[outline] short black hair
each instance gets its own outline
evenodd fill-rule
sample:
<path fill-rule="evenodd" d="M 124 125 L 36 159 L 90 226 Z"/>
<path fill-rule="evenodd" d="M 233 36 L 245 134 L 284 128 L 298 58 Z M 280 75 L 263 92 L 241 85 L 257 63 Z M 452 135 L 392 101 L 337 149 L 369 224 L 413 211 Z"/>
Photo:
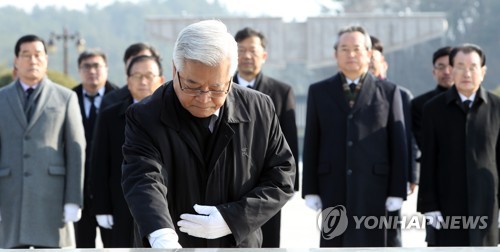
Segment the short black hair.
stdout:
<path fill-rule="evenodd" d="M 375 50 L 379 51 L 379 52 L 383 53 L 384 48 L 381 42 L 377 37 L 370 35 L 370 37 L 372 45 L 372 49 Z"/>
<path fill-rule="evenodd" d="M 485 66 L 486 61 L 486 57 L 482 50 L 478 45 L 472 44 L 467 43 L 457 47 L 453 48 L 450 53 L 449 60 L 449 64 L 453 67 L 454 62 L 454 58 L 457 54 L 458 52 L 462 52 L 466 54 L 473 52 L 476 52 L 479 56 L 481 60 L 481 67 Z"/>
<path fill-rule="evenodd" d="M 23 36 L 17 40 L 15 47 L 15 56 L 18 57 L 20 52 L 20 48 L 23 43 L 36 42 L 40 42 L 43 44 L 45 53 L 47 53 L 46 45 L 44 40 L 36 35 L 30 34 L 28 35 Z"/>
<path fill-rule="evenodd" d="M 433 65 L 434 65 L 436 61 L 440 58 L 445 56 L 449 56 L 452 49 L 453 48 L 449 46 L 445 46 L 445 47 L 440 48 L 433 53 L 432 61 Z"/>
<path fill-rule="evenodd" d="M 151 52 L 152 56 L 158 58 L 158 61 L 161 61 L 161 57 L 157 50 L 152 46 L 148 44 L 140 42 L 141 43 L 136 43 L 129 46 L 125 51 L 123 60 L 125 64 L 131 58 L 135 56 L 139 53 L 144 50 L 148 50 Z"/>
<path fill-rule="evenodd" d="M 127 70 L 127 76 L 131 77 L 130 76 L 132 67 L 137 63 L 150 60 L 156 62 L 158 66 L 159 70 L 159 76 L 163 76 L 163 71 L 160 59 L 154 56 L 140 55 L 142 56 L 133 57 L 133 58 L 129 64 Z"/>
<path fill-rule="evenodd" d="M 103 58 L 104 61 L 107 65 L 107 58 L 105 53 L 98 49 L 90 49 L 83 52 L 79 55 L 77 63 L 78 63 L 78 66 L 80 66 L 81 62 L 85 60 L 86 59 L 93 57 L 99 57 Z"/>
<path fill-rule="evenodd" d="M 262 32 L 256 30 L 248 27 L 245 27 L 237 32 L 235 36 L 235 41 L 239 43 L 240 42 L 247 38 L 255 36 L 260 38 L 262 47 L 265 49 L 266 47 L 267 42 L 265 36 Z"/>

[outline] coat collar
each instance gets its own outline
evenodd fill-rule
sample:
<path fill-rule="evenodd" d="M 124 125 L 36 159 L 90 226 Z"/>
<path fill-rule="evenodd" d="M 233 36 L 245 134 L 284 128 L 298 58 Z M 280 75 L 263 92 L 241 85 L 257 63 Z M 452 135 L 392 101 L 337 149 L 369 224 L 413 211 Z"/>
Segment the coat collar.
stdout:
<path fill-rule="evenodd" d="M 215 143 L 213 154 L 214 159 L 211 159 L 209 166 L 212 167 L 224 149 L 229 143 L 237 130 L 238 124 L 250 121 L 250 114 L 247 108 L 240 101 L 244 99 L 245 92 L 253 92 L 237 85 L 232 85 L 231 89 L 226 99 L 223 109 L 218 128 L 218 138 Z M 178 132 L 182 139 L 188 144 L 199 161 L 203 163 L 205 159 L 193 134 L 189 131 L 188 127 L 182 127 L 181 113 L 184 111 L 178 111 L 180 106 L 175 103 L 179 102 L 174 90 L 172 80 L 157 89 L 153 95 L 148 98 L 153 104 L 161 106 L 160 117 L 160 121 L 168 127 L 173 129 Z"/>
<path fill-rule="evenodd" d="M 178 118 L 179 118 L 179 114 L 174 103 L 178 100 L 173 87 L 173 81 L 170 81 L 158 89 L 151 98 L 154 100 L 159 99 L 162 106 L 160 117 L 160 120 L 169 127 L 177 130 L 177 131 L 181 129 Z M 232 85 L 231 89 L 227 96 L 224 107 L 225 111 L 223 112 L 224 116 L 220 119 L 228 123 L 242 123 L 250 121 L 250 116 L 247 108 L 240 102 L 238 102 L 242 96 L 243 88 L 237 85 Z"/>
<path fill-rule="evenodd" d="M 372 97 L 376 87 L 374 84 L 377 78 L 368 72 L 363 83 L 363 85 L 355 101 L 353 108 L 350 108 L 343 89 L 342 84 L 342 80 L 340 72 L 331 77 L 330 83 L 332 84 L 332 88 L 330 88 L 326 91 L 332 96 L 334 101 L 336 101 L 339 106 L 346 112 L 354 112 L 358 110 L 370 101 Z"/>
<path fill-rule="evenodd" d="M 453 85 L 449 90 L 445 92 L 446 102 L 448 104 L 452 103 L 461 104 L 461 100 L 455 85 Z M 487 91 L 481 86 L 480 86 L 476 93 L 476 97 L 474 101 L 473 102 L 473 106 L 477 106 L 474 104 L 480 104 L 481 102 L 487 104 L 489 103 L 488 98 Z"/>
<path fill-rule="evenodd" d="M 266 81 L 267 83 L 267 77 L 261 72 L 259 72 L 255 79 L 255 82 L 253 87 L 251 88 L 257 90 L 258 90 L 264 93 L 268 93 L 266 92 L 265 92 L 267 88 Z M 238 84 L 238 76 L 237 78 L 238 73 L 236 73 L 233 77 L 233 82 Z"/>
<path fill-rule="evenodd" d="M 32 128 L 39 118 L 44 110 L 52 94 L 51 90 L 52 90 L 54 84 L 46 77 L 42 79 L 42 80 L 37 88 L 41 88 L 38 100 L 35 107 L 33 114 L 29 123 L 29 125 L 27 121 L 22 103 L 17 92 L 17 85 L 19 85 L 18 80 L 12 82 L 9 86 L 5 88 L 5 91 L 11 93 L 7 98 L 10 105 L 15 115 L 22 127 L 26 128 L 26 131 L 28 131 Z"/>

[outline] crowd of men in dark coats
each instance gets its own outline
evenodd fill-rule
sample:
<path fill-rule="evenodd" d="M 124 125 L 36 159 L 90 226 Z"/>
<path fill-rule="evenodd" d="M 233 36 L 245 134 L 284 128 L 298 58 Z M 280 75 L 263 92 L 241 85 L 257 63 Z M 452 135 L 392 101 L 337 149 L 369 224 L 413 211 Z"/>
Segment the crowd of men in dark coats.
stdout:
<path fill-rule="evenodd" d="M 264 74 L 262 68 L 267 58 L 266 37 L 261 32 L 247 27 L 230 37 L 221 21 L 200 21 L 187 27 L 180 33 L 174 49 L 172 80 L 165 83 L 160 56 L 153 47 L 144 43 L 133 44 L 125 51 L 124 60 L 127 82 L 121 89 L 109 81 L 106 54 L 98 50 L 88 50 L 79 55 L 78 64 L 81 83 L 70 93 L 54 85 L 45 75 L 47 60 L 45 41 L 33 35 L 22 37 L 15 46 L 15 82 L 0 90 L 1 118 L 11 118 L 0 123 L 0 245 L 6 248 L 56 248 L 68 245 L 59 229 L 67 230 L 68 223 L 75 223 L 76 248 L 94 248 L 98 227 L 104 247 L 113 248 L 143 246 L 157 248 L 203 247 L 280 247 L 281 208 L 299 187 L 297 167 L 299 157 L 294 94 L 290 85 Z M 322 221 L 320 247 L 368 247 L 401 246 L 401 227 L 377 228 L 353 225 L 359 216 L 398 217 L 404 200 L 419 185 L 417 210 L 428 220 L 426 240 L 429 246 L 498 246 L 499 210 L 500 99 L 481 86 L 486 70 L 486 56 L 479 46 L 471 44 L 440 48 L 432 55 L 433 75 L 437 83 L 436 89 L 414 98 L 408 90 L 385 79 L 388 68 L 381 43 L 361 26 L 349 26 L 339 32 L 333 48 L 339 72 L 309 86 L 304 140 L 302 194 L 308 207 L 324 213 L 341 206 L 348 221 L 342 232 L 333 236 L 324 234 L 332 228 L 330 219 Z M 33 177 L 46 179 L 39 190 L 57 208 L 27 204 L 28 200 L 39 201 L 36 190 L 26 186 Z M 485 225 L 468 226 L 468 218 L 481 218 Z M 446 222 L 458 216 L 458 228 L 451 228 Z M 31 221 L 41 215 L 49 216 L 41 225 Z M 14 138 L 23 139 L 18 148 L 9 148 Z M 13 131 L 11 121 L 19 122 L 18 131 Z M 41 167 L 49 172 L 41 173 L 33 167 Z M 46 132 L 48 125 L 52 125 L 52 132 Z"/>

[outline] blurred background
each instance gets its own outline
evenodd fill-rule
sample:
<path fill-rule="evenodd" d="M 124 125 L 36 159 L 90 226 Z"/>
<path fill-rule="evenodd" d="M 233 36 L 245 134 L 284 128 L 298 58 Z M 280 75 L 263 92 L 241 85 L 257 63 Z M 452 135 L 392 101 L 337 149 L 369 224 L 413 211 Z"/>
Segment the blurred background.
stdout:
<path fill-rule="evenodd" d="M 268 39 L 268 59 L 263 69 L 264 73 L 287 82 L 293 86 L 297 99 L 297 122 L 301 140 L 304 127 L 307 90 L 310 84 L 333 75 L 337 71 L 332 49 L 338 30 L 348 25 L 356 24 L 363 25 L 371 35 L 378 37 L 385 46 L 384 53 L 389 65 L 388 79 L 409 89 L 415 96 L 433 88 L 435 83 L 432 77 L 432 54 L 437 48 L 447 45 L 457 45 L 465 42 L 478 44 L 486 52 L 488 70 L 484 84 L 487 89 L 496 91 L 500 77 L 500 60 L 498 46 L 500 42 L 500 33 L 494 28 L 500 22 L 500 1 L 496 0 L 335 0 L 162 0 L 88 0 L 74 1 L 54 0 L 34 1 L 0 0 L 0 35 L 0 86 L 8 84 L 11 80 L 15 41 L 23 35 L 32 33 L 45 38 L 49 49 L 49 77 L 69 88 L 78 84 L 77 59 L 80 50 L 86 48 L 100 48 L 108 55 L 109 80 L 120 86 L 126 83 L 124 64 L 122 60 L 124 51 L 131 43 L 148 42 L 161 51 L 166 79 L 171 79 L 171 51 L 177 34 L 184 26 L 202 19 L 219 19 L 226 23 L 232 33 L 247 26 L 263 31 Z"/>

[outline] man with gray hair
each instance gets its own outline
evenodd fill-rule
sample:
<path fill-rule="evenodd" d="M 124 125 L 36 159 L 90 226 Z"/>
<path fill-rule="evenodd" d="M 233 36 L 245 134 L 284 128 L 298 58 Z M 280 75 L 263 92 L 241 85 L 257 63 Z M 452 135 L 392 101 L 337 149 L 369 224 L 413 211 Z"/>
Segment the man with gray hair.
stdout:
<path fill-rule="evenodd" d="M 340 31 L 334 48 L 339 70 L 334 76 L 311 85 L 309 89 L 304 144 L 303 186 L 302 190 L 307 206 L 316 210 L 342 206 L 348 220 L 345 232 L 335 237 L 329 236 L 328 230 L 333 227 L 323 225 L 320 247 L 386 246 L 385 227 L 372 228 L 356 224 L 355 218 L 374 216 L 380 219 L 384 217 L 387 211 L 399 211 L 406 196 L 406 175 L 407 159 L 404 120 L 400 91 L 396 85 L 376 77 L 368 71 L 372 53 L 370 36 L 362 27 L 353 26 Z M 331 220 L 325 220 L 322 224 L 331 224 Z"/>
<path fill-rule="evenodd" d="M 143 244 L 155 248 L 205 247 L 260 247 L 262 242 L 261 226 L 277 213 L 293 194 L 293 189 L 296 166 L 292 153 L 282 133 L 271 99 L 266 95 L 232 84 L 232 75 L 237 67 L 237 44 L 223 23 L 213 20 L 206 20 L 189 25 L 180 32 L 173 50 L 172 80 L 156 90 L 153 95 L 130 107 L 126 116 L 125 142 L 123 147 L 122 184 L 124 195 L 138 228 L 138 234 Z"/>

